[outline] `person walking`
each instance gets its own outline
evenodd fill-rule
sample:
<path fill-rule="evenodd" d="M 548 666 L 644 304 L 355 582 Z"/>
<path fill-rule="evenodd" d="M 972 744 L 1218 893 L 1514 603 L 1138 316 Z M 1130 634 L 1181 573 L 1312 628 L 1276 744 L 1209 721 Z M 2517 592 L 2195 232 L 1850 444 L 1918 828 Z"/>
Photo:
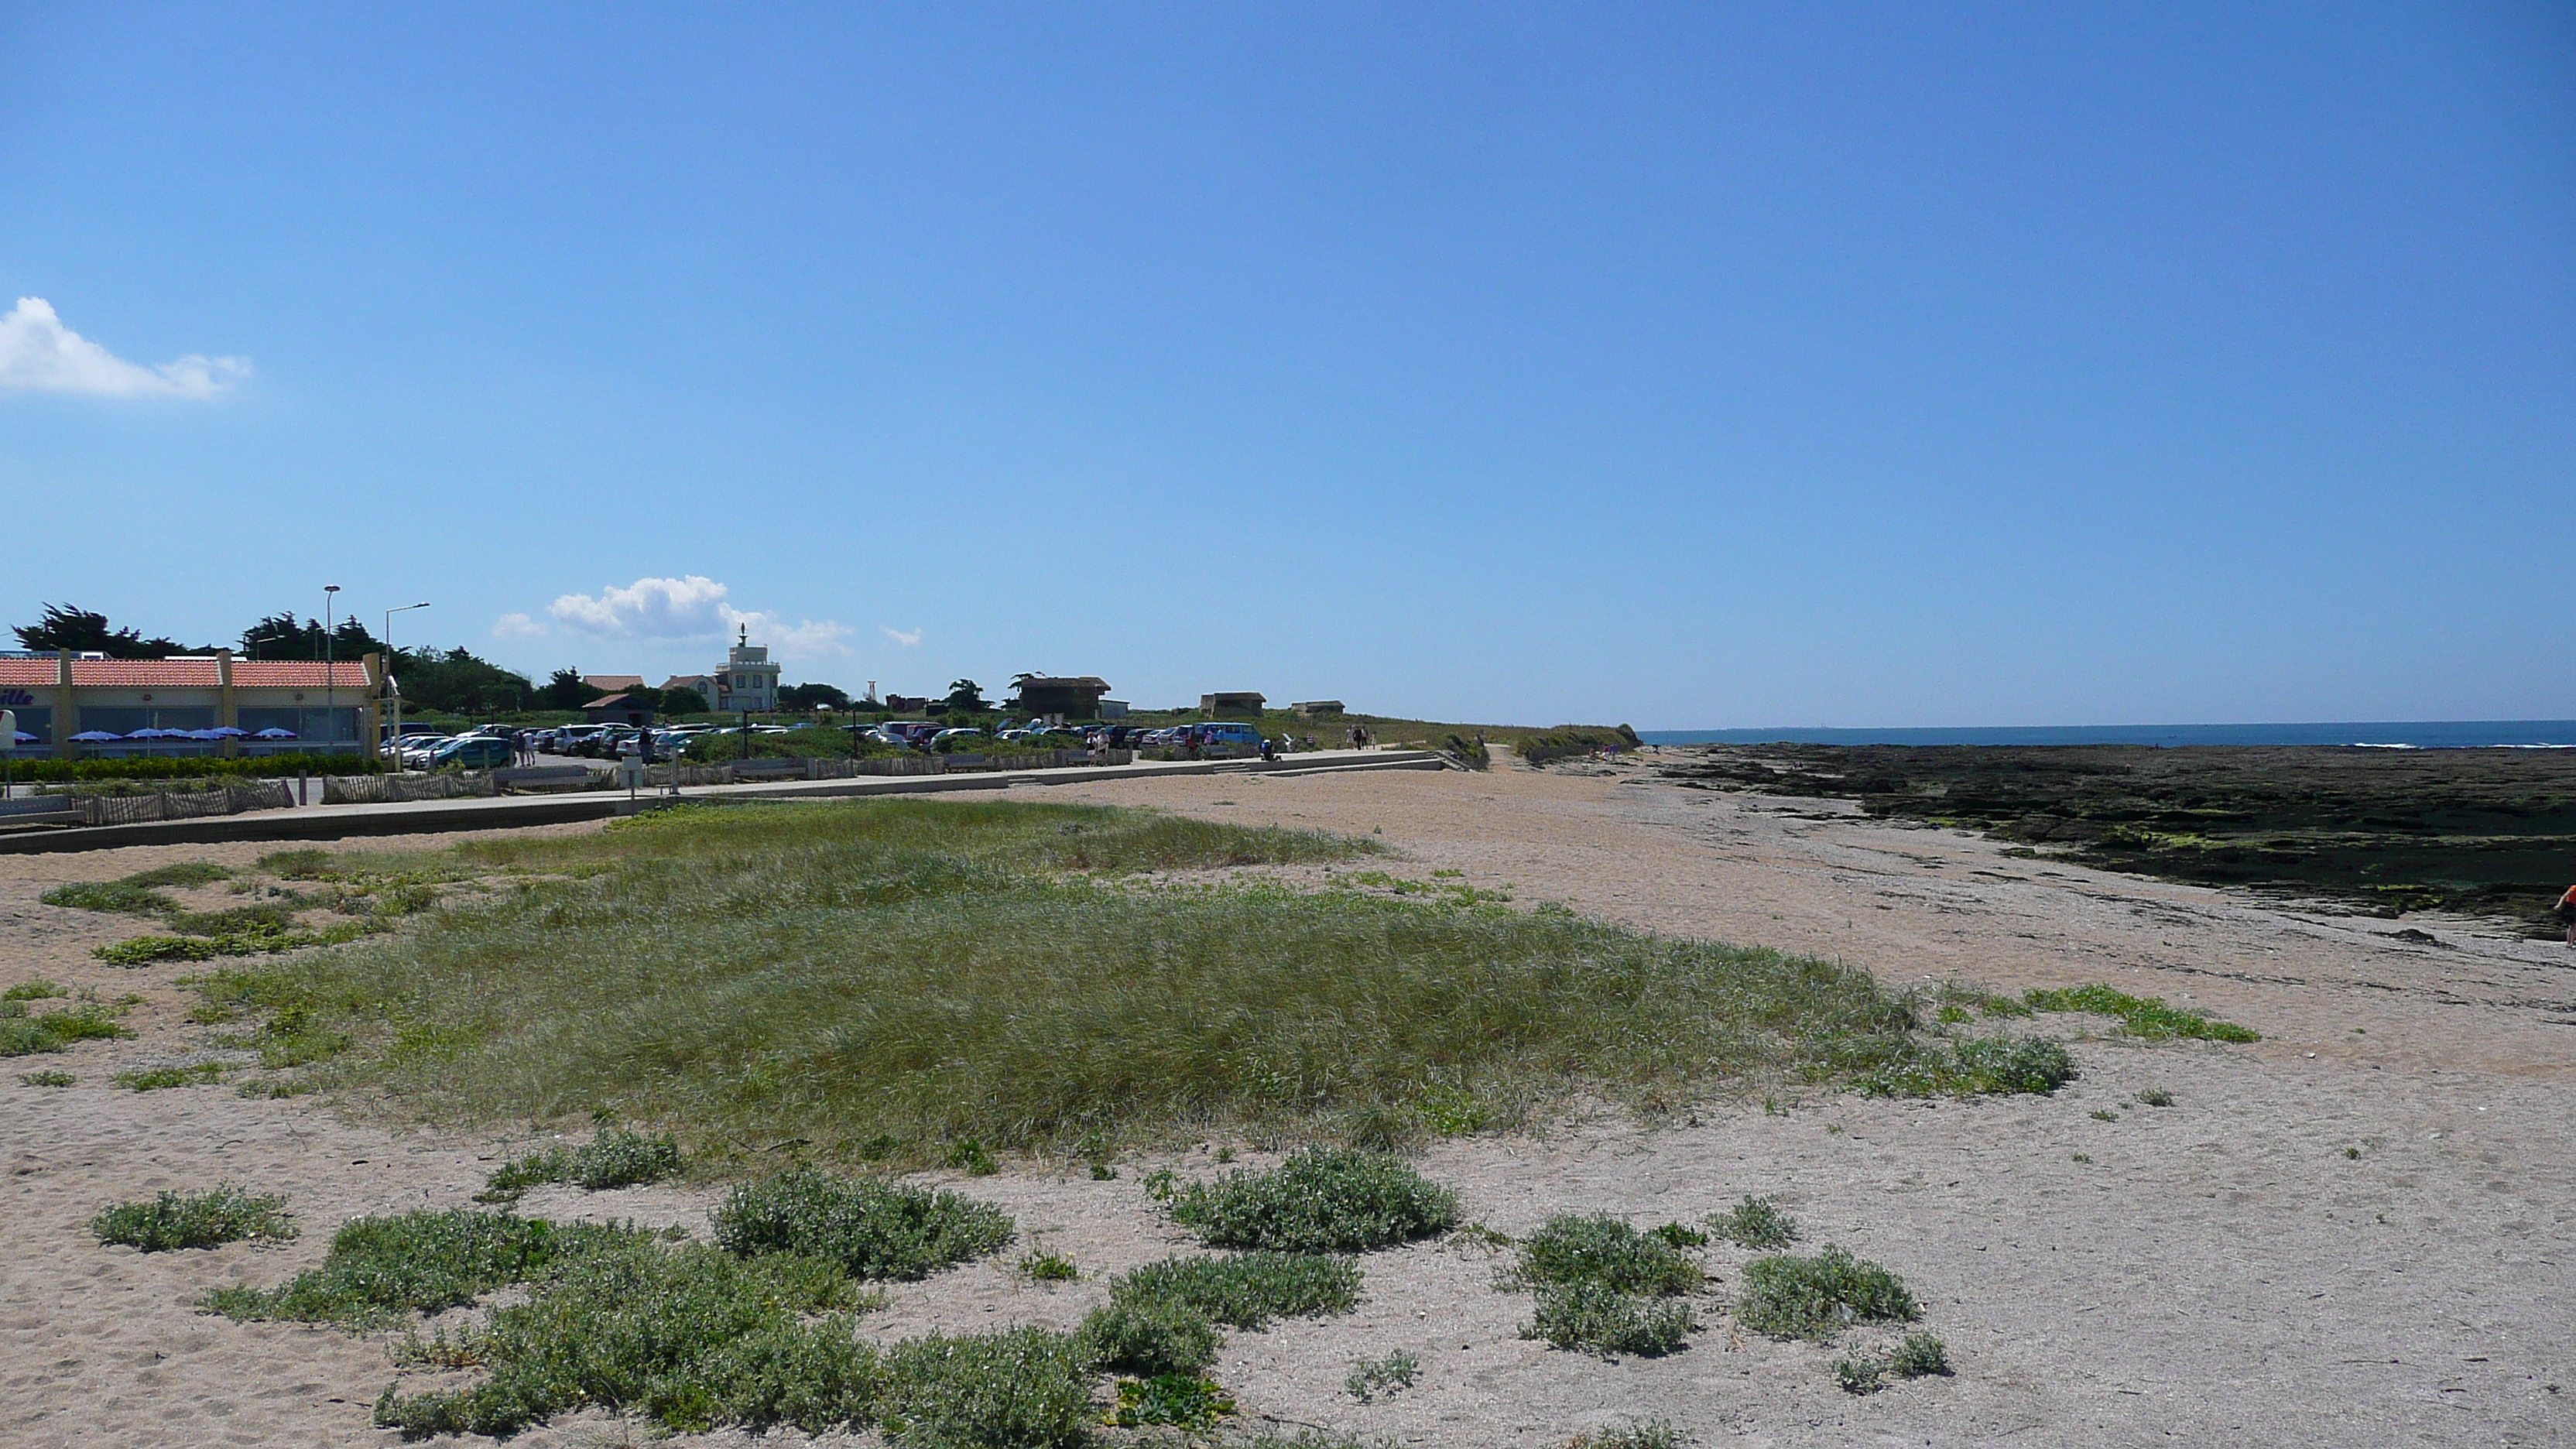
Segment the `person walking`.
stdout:
<path fill-rule="evenodd" d="M 2566 927 L 2568 945 L 2576 949 L 2576 886 L 2571 886 L 2559 899 L 2555 907 L 2555 913 Z"/>

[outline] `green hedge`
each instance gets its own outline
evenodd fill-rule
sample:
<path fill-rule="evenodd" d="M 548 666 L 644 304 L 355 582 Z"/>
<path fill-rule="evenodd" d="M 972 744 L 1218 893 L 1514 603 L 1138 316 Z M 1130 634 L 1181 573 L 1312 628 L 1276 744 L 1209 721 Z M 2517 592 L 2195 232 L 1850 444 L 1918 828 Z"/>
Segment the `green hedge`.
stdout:
<path fill-rule="evenodd" d="M 20 783 L 70 783 L 103 781 L 274 778 L 303 774 L 359 774 L 375 772 L 378 763 L 364 753 L 334 755 L 286 754 L 245 757 L 198 756 L 71 760 L 34 757 L 26 750 L 12 756 L 8 777 Z"/>

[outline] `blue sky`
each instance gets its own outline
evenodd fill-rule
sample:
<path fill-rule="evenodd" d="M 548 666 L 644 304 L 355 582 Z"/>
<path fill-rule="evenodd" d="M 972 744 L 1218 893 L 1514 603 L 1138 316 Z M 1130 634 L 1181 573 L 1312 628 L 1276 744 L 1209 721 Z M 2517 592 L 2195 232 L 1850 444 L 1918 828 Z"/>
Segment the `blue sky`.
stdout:
<path fill-rule="evenodd" d="M 614 7 L 95 6 L 0 6 L 0 306 L 0 411 L 7 623 L 67 600 L 152 631 L 209 640 L 338 583 L 361 613 L 431 599 L 396 625 L 539 673 L 703 670 L 743 617 L 806 678 L 916 692 L 1028 670 L 1100 674 L 1144 705 L 1235 687 L 1436 718 L 1679 727 L 2576 717 L 2576 12 L 2561 5 Z"/>

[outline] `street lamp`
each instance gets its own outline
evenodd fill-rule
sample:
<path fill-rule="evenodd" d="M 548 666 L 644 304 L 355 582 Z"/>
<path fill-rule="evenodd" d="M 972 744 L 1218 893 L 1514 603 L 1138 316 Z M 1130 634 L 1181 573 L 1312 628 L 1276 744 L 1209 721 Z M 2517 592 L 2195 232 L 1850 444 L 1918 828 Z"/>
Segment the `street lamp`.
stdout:
<path fill-rule="evenodd" d="M 341 589 L 340 585 L 325 586 L 326 600 L 325 637 L 326 667 L 326 720 L 333 746 L 337 744 L 336 700 L 335 695 L 336 676 L 334 667 L 332 628 L 334 597 Z"/>
<path fill-rule="evenodd" d="M 388 656 L 386 664 L 389 697 L 393 702 L 392 739 L 400 740 L 401 702 L 398 682 L 393 669 L 398 660 L 398 653 L 391 642 L 390 619 L 392 614 L 430 607 L 429 603 L 425 601 L 414 605 L 396 607 L 385 611 L 382 639 Z"/>

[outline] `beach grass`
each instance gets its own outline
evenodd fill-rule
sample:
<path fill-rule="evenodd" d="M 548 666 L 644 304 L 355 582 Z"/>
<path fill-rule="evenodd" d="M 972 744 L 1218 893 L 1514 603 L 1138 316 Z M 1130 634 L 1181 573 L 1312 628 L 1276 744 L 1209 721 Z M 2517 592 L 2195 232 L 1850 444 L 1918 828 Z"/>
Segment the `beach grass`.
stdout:
<path fill-rule="evenodd" d="M 1556 912 L 1523 914 L 1493 903 L 1309 891 L 1212 874 L 1227 867 L 1336 864 L 1379 852 L 1370 841 L 1097 807 L 1029 803 L 890 800 L 672 809 L 587 836 L 478 841 L 446 853 L 443 868 L 498 882 L 423 916 L 407 931 L 340 950 L 230 963 L 198 984 L 217 1005 L 291 1015 L 350 1047 L 316 1071 L 417 1116 L 460 1121 L 598 1116 L 673 1130 L 694 1159 L 794 1142 L 818 1158 L 924 1165 L 1038 1148 L 1101 1161 L 1120 1144 L 1224 1131 L 1255 1141 L 1418 1141 L 1468 1106 L 1482 1130 L 1511 1130 L 1580 1092 L 1656 1112 L 1751 1077 L 1841 1081 L 1912 1058 L 1913 1007 L 1855 967 L 1705 942 L 1656 938 Z M 308 875 L 340 868 L 298 856 Z"/>

